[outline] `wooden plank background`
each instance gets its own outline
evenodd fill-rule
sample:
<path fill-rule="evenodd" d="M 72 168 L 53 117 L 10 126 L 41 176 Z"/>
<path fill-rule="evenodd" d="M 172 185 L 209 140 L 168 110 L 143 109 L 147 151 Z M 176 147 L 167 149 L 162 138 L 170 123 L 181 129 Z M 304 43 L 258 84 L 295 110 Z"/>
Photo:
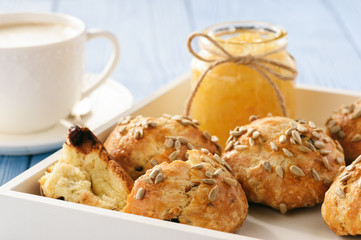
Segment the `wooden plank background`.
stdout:
<path fill-rule="evenodd" d="M 288 50 L 296 59 L 298 66 L 299 74 L 297 82 L 303 84 L 361 91 L 361 41 L 359 41 L 361 34 L 359 25 L 361 21 L 361 1 L 355 0 L 237 0 L 175 0 L 171 1 L 163 0 L 101 0 L 5 0 L 0 2 L 0 12 L 19 11 L 47 11 L 64 13 L 76 16 L 84 21 L 89 28 L 100 28 L 108 30 L 116 34 L 122 48 L 120 63 L 112 77 L 130 89 L 134 96 L 136 103 L 179 75 L 189 70 L 191 55 L 187 52 L 186 45 L 187 36 L 194 31 L 201 30 L 210 25 L 226 21 L 247 20 L 265 21 L 283 26 L 289 32 L 289 43 Z M 0 156 L 0 185 L 1 185 L 52 153 L 46 153 L 33 156 Z M 104 40 L 93 40 L 87 46 L 87 72 L 100 72 L 111 52 L 111 46 Z"/>

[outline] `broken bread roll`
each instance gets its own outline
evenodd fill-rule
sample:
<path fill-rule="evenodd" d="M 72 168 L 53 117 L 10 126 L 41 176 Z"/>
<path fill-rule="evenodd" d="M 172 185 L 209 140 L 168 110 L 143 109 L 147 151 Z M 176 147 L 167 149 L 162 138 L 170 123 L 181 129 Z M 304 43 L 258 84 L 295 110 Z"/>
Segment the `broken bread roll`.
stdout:
<path fill-rule="evenodd" d="M 188 149 L 194 149 L 206 148 L 212 153 L 216 153 L 220 154 L 220 148 L 218 144 L 218 138 L 200 130 L 198 121 L 193 120 L 189 118 L 178 115 L 171 116 L 166 114 L 159 118 L 154 118 L 139 116 L 133 118 L 129 116 L 120 120 L 118 124 L 113 130 L 106 140 L 104 145 L 107 150 L 114 158 L 129 174 L 134 180 L 145 173 L 149 169 L 163 162 L 170 162 L 174 160 L 185 160 L 185 154 Z"/>
<path fill-rule="evenodd" d="M 232 167 L 234 176 L 241 184 L 249 201 L 267 205 L 284 213 L 291 209 L 312 206 L 323 201 L 325 193 L 336 176 L 339 169 L 345 165 L 341 146 L 336 143 L 311 121 L 300 120 L 296 121 L 285 117 L 266 117 L 252 121 L 249 125 L 237 127 L 231 132 L 222 156 L 228 164 Z"/>
<path fill-rule="evenodd" d="M 244 222 L 248 212 L 248 205 L 247 200 L 241 186 L 227 169 L 230 169 L 227 163 L 222 160 L 217 154 L 213 155 L 206 148 L 201 150 L 188 150 L 186 154 L 188 158 L 187 161 L 176 160 L 170 163 L 164 162 L 147 171 L 146 174 L 137 179 L 131 193 L 128 197 L 128 202 L 123 212 L 180 223 L 202 227 L 227 232 L 235 232 Z"/>
<path fill-rule="evenodd" d="M 133 181 L 124 169 L 116 162 L 111 157 L 106 151 L 101 143 L 88 128 L 84 127 L 73 126 L 69 130 L 67 139 L 63 146 L 61 157 L 56 163 L 48 168 L 43 176 L 39 180 L 42 193 L 47 197 L 104 208 L 115 210 L 122 210 L 126 203 L 127 197 L 131 190 L 133 185 Z"/>

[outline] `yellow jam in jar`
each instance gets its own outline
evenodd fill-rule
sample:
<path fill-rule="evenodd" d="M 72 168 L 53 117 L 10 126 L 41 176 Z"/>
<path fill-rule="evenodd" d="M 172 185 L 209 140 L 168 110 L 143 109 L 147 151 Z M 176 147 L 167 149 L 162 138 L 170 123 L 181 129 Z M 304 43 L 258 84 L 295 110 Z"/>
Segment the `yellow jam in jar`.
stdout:
<path fill-rule="evenodd" d="M 236 127 L 248 123 L 250 115 L 258 115 L 263 117 L 270 113 L 273 115 L 283 115 L 281 106 L 275 91 L 265 77 L 256 70 L 248 66 L 231 62 L 226 62 L 215 67 L 206 75 L 197 92 L 193 100 L 191 110 L 193 118 L 198 120 L 201 124 L 202 129 L 207 131 L 219 137 L 219 142 L 223 147 L 229 135 L 229 131 Z M 235 56 L 243 56 L 247 55 L 258 56 L 262 56 L 267 59 L 274 60 L 290 67 L 296 70 L 296 64 L 294 60 L 286 51 L 287 39 L 287 34 L 285 30 L 278 26 L 266 23 L 252 22 L 234 22 L 213 26 L 202 31 L 217 41 L 226 51 Z M 294 80 L 282 80 L 275 76 L 266 72 L 269 77 L 278 87 L 283 96 L 289 117 L 294 117 L 295 111 L 295 95 Z M 206 39 L 200 38 L 199 42 L 200 48 L 198 55 L 206 59 L 218 59 L 222 56 L 222 52 Z M 192 84 L 194 88 L 200 76 L 208 67 L 210 63 L 193 58 L 191 65 L 192 73 Z M 290 75 L 285 69 L 265 64 L 281 75 Z"/>

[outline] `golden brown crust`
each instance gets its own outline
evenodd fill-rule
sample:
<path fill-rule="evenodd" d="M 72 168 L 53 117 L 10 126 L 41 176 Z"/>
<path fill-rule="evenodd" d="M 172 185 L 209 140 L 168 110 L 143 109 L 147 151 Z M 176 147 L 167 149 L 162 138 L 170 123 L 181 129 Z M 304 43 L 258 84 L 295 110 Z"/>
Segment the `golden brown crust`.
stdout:
<path fill-rule="evenodd" d="M 184 154 L 188 149 L 193 147 L 198 149 L 205 148 L 214 153 L 219 153 L 218 146 L 215 142 L 213 142 L 204 134 L 198 128 L 197 123 L 187 118 L 176 115 L 172 117 L 151 118 L 139 116 L 133 119 L 129 117 L 122 119 L 109 136 L 105 142 L 104 145 L 107 150 L 114 158 L 130 175 L 134 180 L 144 174 L 146 170 L 152 168 L 154 164 L 158 164 L 164 162 L 170 162 L 169 158 L 171 154 L 177 150 L 180 150 L 179 156 L 174 159 L 186 160 Z M 177 147 L 176 141 L 179 136 L 185 137 L 192 146 L 182 141 Z M 167 139 L 171 139 L 169 144 L 174 143 L 168 148 L 165 143 Z"/>
<path fill-rule="evenodd" d="M 351 105 L 343 106 L 338 110 L 327 120 L 326 124 L 327 130 L 327 134 L 331 136 L 335 140 L 339 141 L 344 150 L 345 158 L 347 164 L 349 164 L 361 154 L 361 100 L 359 100 Z"/>
<path fill-rule="evenodd" d="M 99 141 L 88 128 L 73 126 L 69 131 L 68 137 L 63 147 L 63 152 L 61 157 L 57 163 L 48 168 L 44 176 L 39 180 L 42 191 L 45 196 L 88 205 L 117 210 L 121 210 L 125 205 L 127 196 L 130 192 L 133 186 L 133 181 L 124 169 L 118 163 L 113 160 Z"/>
<path fill-rule="evenodd" d="M 185 162 L 181 161 L 176 161 L 169 163 L 165 162 L 148 171 L 136 181 L 133 189 L 128 198 L 127 206 L 124 208 L 124 212 L 197 226 L 228 232 L 234 232 L 242 225 L 245 220 L 248 210 L 248 204 L 241 186 L 226 169 L 226 168 L 216 161 L 212 155 L 203 153 L 198 150 L 188 150 L 189 160 Z M 158 167 L 162 168 L 161 172 L 165 175 L 164 181 L 156 184 L 152 181 L 149 181 L 152 171 Z M 137 194 L 141 188 L 145 189 L 145 194 L 141 199 L 137 199 Z M 220 175 L 213 176 L 217 168 Z M 217 191 L 218 190 L 218 194 L 210 194 Z M 203 181 L 212 181 L 208 184 Z M 200 169 L 198 164 L 203 164 Z M 211 190 L 216 187 L 217 190 Z"/>
<path fill-rule="evenodd" d="M 239 136 L 230 137 L 228 144 L 223 155 L 223 157 L 233 169 L 233 173 L 242 186 L 249 200 L 253 202 L 265 204 L 279 210 L 284 213 L 288 210 L 296 208 L 312 206 L 323 201 L 324 195 L 340 167 L 344 166 L 343 153 L 338 150 L 335 143 L 320 129 L 316 128 L 313 123 L 308 123 L 304 121 L 297 122 L 291 119 L 283 117 L 268 117 L 256 120 L 245 126 L 236 128 L 231 134 Z"/>
<path fill-rule="evenodd" d="M 361 157 L 353 163 L 343 170 L 343 171 L 335 180 L 325 195 L 325 199 L 321 209 L 322 216 L 325 222 L 330 228 L 334 232 L 338 235 L 361 235 L 361 162 L 360 164 Z"/>

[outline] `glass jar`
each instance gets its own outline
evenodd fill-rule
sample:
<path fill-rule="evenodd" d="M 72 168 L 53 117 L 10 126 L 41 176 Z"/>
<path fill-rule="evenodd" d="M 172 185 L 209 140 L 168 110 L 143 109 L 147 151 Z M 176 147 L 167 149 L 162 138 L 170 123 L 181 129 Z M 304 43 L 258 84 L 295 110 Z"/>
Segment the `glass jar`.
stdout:
<path fill-rule="evenodd" d="M 213 68 L 205 77 L 194 97 L 191 110 L 193 118 L 199 121 L 203 130 L 206 130 L 219 138 L 219 142 L 223 147 L 229 135 L 229 131 L 248 122 L 251 115 L 266 116 L 269 112 L 273 115 L 282 115 L 282 109 L 275 90 L 260 72 L 246 65 L 227 62 Z M 262 56 L 266 59 L 273 60 L 290 67 L 296 70 L 296 64 L 294 60 L 286 50 L 287 42 L 287 32 L 282 28 L 273 24 L 258 22 L 231 22 L 207 27 L 203 32 L 214 39 L 224 49 L 234 56 Z M 277 86 L 283 96 L 289 117 L 295 117 L 295 80 L 282 80 L 278 77 L 264 71 Z M 197 54 L 206 59 L 218 59 L 224 54 L 213 44 L 205 38 L 199 38 L 200 50 Z M 193 88 L 202 74 L 211 63 L 194 58 L 191 63 L 192 77 Z M 273 66 L 266 63 L 265 65 L 282 75 L 289 75 L 289 72 L 282 68 Z"/>

